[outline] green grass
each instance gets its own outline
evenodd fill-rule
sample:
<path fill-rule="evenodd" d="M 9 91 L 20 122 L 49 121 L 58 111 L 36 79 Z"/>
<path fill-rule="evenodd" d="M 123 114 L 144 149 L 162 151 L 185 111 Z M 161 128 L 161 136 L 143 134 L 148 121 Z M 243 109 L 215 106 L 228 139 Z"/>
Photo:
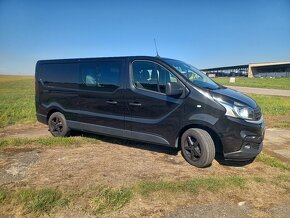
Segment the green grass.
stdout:
<path fill-rule="evenodd" d="M 10 76 L 0 75 L 0 128 L 13 124 L 18 123 L 31 123 L 36 121 L 35 113 L 34 96 L 34 78 L 31 76 Z"/>
<path fill-rule="evenodd" d="M 274 96 L 270 96 L 262 95 L 250 94 L 252 95 L 248 95 L 253 98 L 258 104 L 261 108 L 265 119 L 267 127 L 272 127 L 279 128 L 290 129 L 290 97 Z"/>
<path fill-rule="evenodd" d="M 259 156 L 258 154 L 257 161 L 264 163 L 266 165 L 276 168 L 289 171 L 290 169 L 289 165 L 276 158 L 264 153 L 261 153 Z"/>
<path fill-rule="evenodd" d="M 0 138 L 0 148 L 3 147 L 11 146 L 32 145 L 41 145 L 45 146 L 56 145 L 64 146 L 75 145 L 79 145 L 84 143 L 88 143 L 93 144 L 99 143 L 99 140 L 95 139 L 96 138 L 80 137 L 48 137 L 30 138 L 2 137 L 4 138 Z"/>
<path fill-rule="evenodd" d="M 221 77 L 217 78 L 214 78 L 214 82 L 215 81 L 223 85 L 230 86 L 235 86 L 254 87 L 261 88 L 280 89 L 285 89 L 290 90 L 290 78 L 244 78 L 236 78 L 236 79 L 235 83 L 230 83 L 229 81 L 229 77 Z"/>
<path fill-rule="evenodd" d="M 50 189 L 44 188 L 46 189 L 34 189 L 31 188 L 27 189 L 23 189 L 17 192 L 16 194 L 17 202 L 22 205 L 25 212 L 26 213 L 33 213 L 37 214 L 48 213 L 55 207 L 62 207 L 68 204 L 68 200 L 62 197 L 62 193 L 56 190 Z"/>
<path fill-rule="evenodd" d="M 131 190 L 127 188 L 122 187 L 120 188 L 114 189 L 110 187 L 102 186 L 101 186 L 97 188 L 95 196 L 90 202 L 90 205 L 94 213 L 104 213 L 119 210 L 127 204 L 132 198 L 133 194 Z"/>
<path fill-rule="evenodd" d="M 262 109 L 264 115 L 290 115 L 290 97 L 275 96 L 271 96 L 261 95 L 252 94 L 248 96 L 252 97 L 255 100 Z"/>
<path fill-rule="evenodd" d="M 255 182 L 260 183 L 265 183 L 267 181 L 266 178 L 255 176 L 252 178 Z"/>
<path fill-rule="evenodd" d="M 239 176 L 230 176 L 228 177 L 222 177 L 202 178 L 198 178 L 190 180 L 173 182 L 171 181 L 144 181 L 139 184 L 137 188 L 139 193 L 142 195 L 149 195 L 150 193 L 157 192 L 185 192 L 197 193 L 201 189 L 212 191 L 217 191 L 224 188 L 233 187 L 238 187 L 243 188 L 246 182 L 246 179 Z"/>
<path fill-rule="evenodd" d="M 11 209 L 17 211 L 17 208 L 20 208 L 22 214 L 34 214 L 33 218 L 42 214 L 49 214 L 54 208 L 67 206 L 69 202 L 68 199 L 63 197 L 63 193 L 57 190 L 48 188 L 37 189 L 33 188 L 24 188 L 14 191 L 0 190 L 0 210 L 1 206 L 5 206 L 10 205 Z"/>
<path fill-rule="evenodd" d="M 7 192 L 2 190 L 0 190 L 0 203 L 2 203 L 7 197 Z"/>

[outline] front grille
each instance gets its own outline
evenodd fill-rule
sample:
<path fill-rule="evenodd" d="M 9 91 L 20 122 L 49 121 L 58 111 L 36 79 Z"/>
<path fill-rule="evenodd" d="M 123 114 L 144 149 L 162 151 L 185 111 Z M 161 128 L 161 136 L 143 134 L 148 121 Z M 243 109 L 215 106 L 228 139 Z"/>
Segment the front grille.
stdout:
<path fill-rule="evenodd" d="M 258 108 L 254 109 L 254 120 L 258 121 L 258 119 L 259 121 L 262 115 L 262 113 L 260 107 L 256 107 Z"/>

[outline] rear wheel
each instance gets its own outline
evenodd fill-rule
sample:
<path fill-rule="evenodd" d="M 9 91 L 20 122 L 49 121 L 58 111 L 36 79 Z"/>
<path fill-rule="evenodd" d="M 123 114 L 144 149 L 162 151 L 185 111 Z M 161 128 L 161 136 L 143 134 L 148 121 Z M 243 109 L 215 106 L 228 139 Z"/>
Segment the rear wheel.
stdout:
<path fill-rule="evenodd" d="M 48 121 L 49 129 L 49 130 L 53 136 L 60 137 L 68 136 L 70 132 L 70 129 L 67 124 L 65 117 L 62 113 L 58 112 L 55 112 L 50 116 Z"/>
<path fill-rule="evenodd" d="M 192 165 L 198 167 L 202 168 L 211 165 L 212 162 L 215 156 L 215 148 L 214 143 L 211 137 L 208 132 L 202 129 L 195 128 L 191 128 L 184 132 L 181 139 L 181 144 L 182 154 L 186 161 Z"/>

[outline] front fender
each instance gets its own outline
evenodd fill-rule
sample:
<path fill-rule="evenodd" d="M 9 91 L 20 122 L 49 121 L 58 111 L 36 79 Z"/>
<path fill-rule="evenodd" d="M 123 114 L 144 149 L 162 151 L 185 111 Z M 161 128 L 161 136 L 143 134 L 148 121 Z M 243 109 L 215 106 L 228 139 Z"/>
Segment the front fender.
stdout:
<path fill-rule="evenodd" d="M 208 114 L 204 114 L 200 113 L 201 114 L 195 114 L 191 115 L 187 121 L 186 120 L 186 125 L 193 124 L 205 125 L 206 126 L 210 128 L 213 128 L 214 124 L 215 125 L 219 118 L 213 116 Z"/>

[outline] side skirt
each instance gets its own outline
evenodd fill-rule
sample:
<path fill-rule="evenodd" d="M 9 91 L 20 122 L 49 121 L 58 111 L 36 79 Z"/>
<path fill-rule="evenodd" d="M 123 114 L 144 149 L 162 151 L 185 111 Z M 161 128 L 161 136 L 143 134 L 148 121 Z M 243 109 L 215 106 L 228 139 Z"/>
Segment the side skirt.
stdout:
<path fill-rule="evenodd" d="M 156 135 L 145 133 L 127 130 L 110 127 L 80 122 L 67 120 L 67 125 L 68 123 L 69 128 L 73 129 L 78 130 L 94 133 L 123 138 L 124 138 L 146 142 L 163 145 L 168 146 L 170 146 L 169 142 L 165 139 L 162 137 Z"/>

